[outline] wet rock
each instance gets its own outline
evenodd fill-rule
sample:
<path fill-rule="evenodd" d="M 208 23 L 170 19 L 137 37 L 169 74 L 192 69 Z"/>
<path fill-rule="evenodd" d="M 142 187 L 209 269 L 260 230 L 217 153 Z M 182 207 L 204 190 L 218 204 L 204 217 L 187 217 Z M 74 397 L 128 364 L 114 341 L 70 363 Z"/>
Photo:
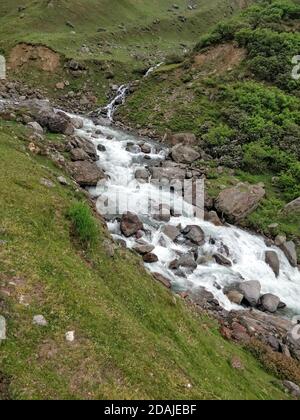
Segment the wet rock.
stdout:
<path fill-rule="evenodd" d="M 226 296 L 230 301 L 231 302 L 238 305 L 241 305 L 244 298 L 244 295 L 241 293 L 235 290 L 231 290 L 233 291 L 229 291 Z"/>
<path fill-rule="evenodd" d="M 42 326 L 44 327 L 48 325 L 48 323 L 44 316 L 42 315 L 37 315 L 33 317 L 33 324 L 35 325 Z"/>
<path fill-rule="evenodd" d="M 138 154 L 142 151 L 141 150 L 140 146 L 134 143 L 128 143 L 126 147 L 126 151 L 127 151 L 132 154 Z"/>
<path fill-rule="evenodd" d="M 280 299 L 276 296 L 272 294 L 265 294 L 259 299 L 258 306 L 261 310 L 266 311 L 271 313 L 275 313 L 277 311 L 280 301 Z"/>
<path fill-rule="evenodd" d="M 79 148 L 76 148 L 71 150 L 70 155 L 72 161 L 87 161 L 89 160 L 89 156 L 84 150 Z"/>
<path fill-rule="evenodd" d="M 0 314 L 0 344 L 2 340 L 6 340 L 6 319 L 2 316 Z"/>
<path fill-rule="evenodd" d="M 143 255 L 151 253 L 154 249 L 155 247 L 153 245 L 149 244 L 138 244 L 134 246 L 133 250 L 140 254 L 141 255 Z"/>
<path fill-rule="evenodd" d="M 260 184 L 255 185 L 251 185 L 246 183 L 241 183 L 236 186 L 232 188 L 225 189 L 220 193 L 215 202 L 215 206 L 218 212 L 227 216 L 228 219 L 233 222 L 237 222 L 243 219 L 254 211 L 258 206 L 261 201 L 265 195 L 265 191 L 264 187 Z"/>
<path fill-rule="evenodd" d="M 225 266 L 230 266 L 230 267 L 232 266 L 232 262 L 221 254 L 214 254 L 213 256 L 215 259 L 217 263 L 217 264 Z"/>
<path fill-rule="evenodd" d="M 194 244 L 200 246 L 204 244 L 205 242 L 205 234 L 203 230 L 198 226 L 194 225 L 190 225 L 186 227 L 182 232 L 185 238 L 192 242 Z"/>
<path fill-rule="evenodd" d="M 296 246 L 294 242 L 293 241 L 289 241 L 284 243 L 281 245 L 281 248 L 289 262 L 290 262 L 291 266 L 296 267 L 297 267 L 297 255 Z"/>
<path fill-rule="evenodd" d="M 156 255 L 152 253 L 148 253 L 143 256 L 143 259 L 145 263 L 154 263 L 158 262 L 158 258 L 157 255 Z"/>
<path fill-rule="evenodd" d="M 150 176 L 149 172 L 145 169 L 137 169 L 135 173 L 135 178 L 138 180 L 146 181 L 146 182 L 148 181 Z"/>
<path fill-rule="evenodd" d="M 208 304 L 212 304 L 215 300 L 214 295 L 203 287 L 202 286 L 197 288 L 196 288 L 188 292 L 189 296 L 189 299 L 195 304 L 203 308 L 206 308 Z"/>
<path fill-rule="evenodd" d="M 256 281 L 246 281 L 239 283 L 235 283 L 224 289 L 224 293 L 226 294 L 231 291 L 236 291 L 242 294 L 244 297 L 243 301 L 244 301 L 251 306 L 254 307 L 256 306 L 259 300 L 261 291 L 261 286 L 260 282 Z"/>
<path fill-rule="evenodd" d="M 164 222 L 169 222 L 171 217 L 171 211 L 169 206 L 165 204 L 160 204 L 158 209 L 155 211 L 154 218 L 156 220 Z"/>
<path fill-rule="evenodd" d="M 169 237 L 172 241 L 174 241 L 179 237 L 181 233 L 179 229 L 175 226 L 171 225 L 167 225 L 163 227 L 162 232 L 164 234 Z"/>
<path fill-rule="evenodd" d="M 78 184 L 83 187 L 92 186 L 96 186 L 99 181 L 105 179 L 105 175 L 103 171 L 94 163 L 86 161 L 76 161 L 78 162 L 73 162 L 68 165 L 68 167 L 72 175 Z"/>
<path fill-rule="evenodd" d="M 265 254 L 265 261 L 272 269 L 276 276 L 277 277 L 279 276 L 280 270 L 280 263 L 278 255 L 275 251 L 266 251 Z"/>
<path fill-rule="evenodd" d="M 195 270 L 197 268 L 197 264 L 195 260 L 193 255 L 189 254 L 187 254 L 182 256 L 177 259 L 172 261 L 169 266 L 170 269 L 175 270 L 181 267 L 189 269 L 191 272 Z"/>
<path fill-rule="evenodd" d="M 298 398 L 300 398 L 300 387 L 294 383 L 290 381 L 285 380 L 284 382 L 283 380 L 283 385 L 293 397 Z"/>
<path fill-rule="evenodd" d="M 143 230 L 143 225 L 139 218 L 136 214 L 129 212 L 127 212 L 123 214 L 121 221 L 121 226 L 120 224 L 121 232 L 125 235 L 123 236 L 129 237 L 135 235 L 138 231 Z"/>
<path fill-rule="evenodd" d="M 104 145 L 100 144 L 97 146 L 97 150 L 100 152 L 106 152 L 106 147 Z"/>
<path fill-rule="evenodd" d="M 151 145 L 150 145 L 146 143 L 145 143 L 140 146 L 141 148 L 142 153 L 149 154 L 151 153 Z"/>
<path fill-rule="evenodd" d="M 223 224 L 220 219 L 218 215 L 215 211 L 209 211 L 205 216 L 205 220 L 215 225 L 216 226 L 223 226 Z"/>
<path fill-rule="evenodd" d="M 287 239 L 285 235 L 277 235 L 275 239 L 275 244 L 277 247 L 281 247 L 286 241 Z"/>
<path fill-rule="evenodd" d="M 83 121 L 83 120 L 84 119 L 75 117 L 71 119 L 71 122 L 75 129 L 82 129 L 84 124 Z"/>
<path fill-rule="evenodd" d="M 153 180 L 157 180 L 160 181 L 164 179 L 168 180 L 169 181 L 178 181 L 176 180 L 183 181 L 185 178 L 186 173 L 185 169 L 180 168 L 175 166 L 176 167 L 153 167 L 150 169 L 152 177 Z"/>
<path fill-rule="evenodd" d="M 154 273 L 152 274 L 155 279 L 156 280 L 162 284 L 167 288 L 170 289 L 171 287 L 171 281 L 167 278 L 159 273 Z"/>
<path fill-rule="evenodd" d="M 197 151 L 190 147 L 179 144 L 175 146 L 174 146 L 171 151 L 171 155 L 173 160 L 178 163 L 191 163 L 199 159 L 200 159 L 201 155 Z"/>

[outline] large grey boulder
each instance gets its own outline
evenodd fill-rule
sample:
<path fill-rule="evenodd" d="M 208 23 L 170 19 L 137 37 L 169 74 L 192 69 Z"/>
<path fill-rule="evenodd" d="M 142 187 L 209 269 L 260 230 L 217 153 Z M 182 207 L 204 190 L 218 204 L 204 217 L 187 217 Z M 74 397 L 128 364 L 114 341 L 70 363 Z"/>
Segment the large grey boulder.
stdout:
<path fill-rule="evenodd" d="M 244 281 L 244 282 L 232 284 L 224 289 L 224 292 L 227 296 L 229 292 L 234 291 L 238 292 L 243 295 L 244 299 L 243 300 L 248 304 L 253 307 L 255 307 L 258 303 L 260 298 L 261 290 L 261 286 L 260 282 L 256 281 Z"/>
<path fill-rule="evenodd" d="M 168 180 L 169 181 L 174 181 L 179 180 L 181 181 L 185 179 L 186 172 L 185 169 L 180 168 L 175 166 L 172 166 L 168 167 L 152 167 L 150 170 L 152 177 L 153 180 L 157 180 L 160 181 L 164 179 Z"/>
<path fill-rule="evenodd" d="M 163 229 L 162 228 L 162 233 L 169 237 L 172 241 L 174 241 L 179 237 L 181 233 L 179 229 L 175 226 L 171 225 L 165 225 Z"/>
<path fill-rule="evenodd" d="M 264 311 L 270 312 L 271 313 L 275 313 L 277 310 L 280 304 L 280 298 L 272 294 L 266 294 L 262 296 L 259 301 L 259 307 Z"/>
<path fill-rule="evenodd" d="M 131 212 L 127 212 L 123 214 L 121 221 L 120 227 L 122 232 L 124 236 L 128 237 L 132 236 L 138 232 L 139 231 L 143 229 L 143 223 L 142 223 L 137 215 Z"/>
<path fill-rule="evenodd" d="M 293 267 L 297 267 L 297 260 L 298 260 L 297 256 L 297 252 L 295 243 L 293 241 L 289 241 L 284 243 L 281 245 L 281 248 L 285 255 L 288 260 Z"/>
<path fill-rule="evenodd" d="M 70 155 L 72 161 L 85 161 L 89 160 L 89 156 L 84 150 L 80 148 L 76 148 L 71 150 Z"/>
<path fill-rule="evenodd" d="M 261 201 L 265 195 L 265 191 L 264 187 L 260 184 L 255 185 L 251 185 L 246 183 L 241 183 L 236 186 L 222 191 L 221 192 L 215 202 L 215 206 L 218 212 L 227 216 L 228 219 L 233 222 L 237 222 L 243 219 L 253 212 L 258 206 Z"/>
<path fill-rule="evenodd" d="M 182 232 L 185 238 L 194 244 L 200 246 L 204 244 L 205 242 L 205 234 L 204 232 L 199 226 L 195 225 L 190 225 L 186 227 Z"/>
<path fill-rule="evenodd" d="M 103 171 L 94 163 L 86 161 L 78 161 L 69 163 L 68 167 L 72 175 L 78 184 L 83 187 L 90 186 L 96 186 L 100 180 L 105 179 L 105 175 Z"/>
<path fill-rule="evenodd" d="M 71 118 L 66 115 L 65 113 L 61 112 L 57 112 L 57 113 L 52 110 L 42 110 L 37 116 L 37 122 L 44 128 L 53 133 L 71 135 L 74 133 L 74 127 L 72 123 Z"/>
<path fill-rule="evenodd" d="M 276 276 L 277 277 L 279 276 L 280 270 L 280 263 L 278 255 L 275 251 L 266 251 L 265 254 L 265 261 L 272 269 Z"/>
<path fill-rule="evenodd" d="M 173 160 L 178 163 L 191 163 L 199 159 L 200 159 L 201 155 L 194 149 L 188 146 L 184 146 L 184 145 L 179 144 L 175 146 L 174 146 L 171 151 L 171 155 Z"/>
<path fill-rule="evenodd" d="M 189 254 L 185 254 L 187 255 L 183 255 L 177 259 L 171 262 L 169 266 L 170 269 L 175 270 L 179 269 L 181 267 L 189 269 L 191 272 L 195 270 L 197 267 L 197 263 L 194 258 L 193 255 Z"/>

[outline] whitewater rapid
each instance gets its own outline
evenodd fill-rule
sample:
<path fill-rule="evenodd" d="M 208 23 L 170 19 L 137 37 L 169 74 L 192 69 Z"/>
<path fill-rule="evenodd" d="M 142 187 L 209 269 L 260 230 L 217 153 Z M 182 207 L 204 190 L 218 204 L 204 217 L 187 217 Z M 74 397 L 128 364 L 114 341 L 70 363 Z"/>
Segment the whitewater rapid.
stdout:
<path fill-rule="evenodd" d="M 169 223 L 159 222 L 145 212 L 145 203 L 150 194 L 153 204 L 158 206 L 161 202 L 170 203 L 170 192 L 162 192 L 154 183 L 141 183 L 135 179 L 135 170 L 145 168 L 149 165 L 153 165 L 154 161 L 164 161 L 168 153 L 160 144 L 156 144 L 147 139 L 143 139 L 109 126 L 96 125 L 89 119 L 84 119 L 84 127 L 76 133 L 93 142 L 96 148 L 101 145 L 103 150 L 99 154 L 98 164 L 105 172 L 108 180 L 89 190 L 92 196 L 103 202 L 107 199 L 113 202 L 119 194 L 127 199 L 135 213 L 139 215 L 144 224 L 145 231 L 143 239 L 154 246 L 153 253 L 157 255 L 159 259 L 157 263 L 145 265 L 152 272 L 158 272 L 169 278 L 175 290 L 185 290 L 201 286 L 212 292 L 221 305 L 228 310 L 241 308 L 231 303 L 221 290 L 232 283 L 243 280 L 258 280 L 262 287 L 262 293 L 272 293 L 278 296 L 287 306 L 288 310 L 295 314 L 300 314 L 300 273 L 298 269 L 291 266 L 284 254 L 279 248 L 267 246 L 263 238 L 245 231 L 233 226 L 223 226 L 219 227 L 200 219 L 194 217 L 192 205 L 185 203 L 184 217 L 172 217 Z M 204 264 L 199 264 L 196 270 L 191 274 L 187 273 L 186 278 L 177 276 L 168 267 L 170 262 L 177 258 L 179 253 L 187 254 L 191 249 L 183 243 L 175 243 L 162 233 L 165 224 L 184 227 L 191 225 L 199 225 L 206 234 L 206 242 L 198 251 L 199 255 L 210 256 L 225 249 L 230 252 L 228 257 L 232 263 L 232 267 L 219 266 L 212 257 Z M 126 242 L 128 248 L 133 248 L 136 244 L 136 238 L 126 238 L 121 235 L 119 218 L 108 221 L 108 227 L 112 235 L 116 239 L 120 238 Z M 275 250 L 280 260 L 280 274 L 277 278 L 269 265 L 265 263 L 265 253 L 269 250 Z M 146 141 L 152 148 L 149 159 L 137 146 Z M 182 201 L 182 196 L 176 196 L 174 200 Z M 128 143 L 132 145 L 128 151 Z M 102 133 L 95 136 L 95 132 Z"/>

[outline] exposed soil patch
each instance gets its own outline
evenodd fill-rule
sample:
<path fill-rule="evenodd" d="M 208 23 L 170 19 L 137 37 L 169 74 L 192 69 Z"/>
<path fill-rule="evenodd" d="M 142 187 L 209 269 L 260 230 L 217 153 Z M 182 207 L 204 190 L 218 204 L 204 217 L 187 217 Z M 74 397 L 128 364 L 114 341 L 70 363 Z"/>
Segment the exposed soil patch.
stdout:
<path fill-rule="evenodd" d="M 212 73 L 217 74 L 221 74 L 230 70 L 238 65 L 245 59 L 246 55 L 246 50 L 238 47 L 232 44 L 222 44 L 215 47 L 211 48 L 207 51 L 201 54 L 197 54 L 194 58 L 194 63 L 193 68 L 203 71 L 204 74 L 208 74 Z"/>
<path fill-rule="evenodd" d="M 60 55 L 52 50 L 44 46 L 38 46 L 22 43 L 15 46 L 12 50 L 10 54 L 8 62 L 8 66 L 10 70 L 16 70 L 20 68 L 28 65 L 32 66 L 32 65 L 41 70 L 52 73 L 56 71 L 60 66 Z"/>

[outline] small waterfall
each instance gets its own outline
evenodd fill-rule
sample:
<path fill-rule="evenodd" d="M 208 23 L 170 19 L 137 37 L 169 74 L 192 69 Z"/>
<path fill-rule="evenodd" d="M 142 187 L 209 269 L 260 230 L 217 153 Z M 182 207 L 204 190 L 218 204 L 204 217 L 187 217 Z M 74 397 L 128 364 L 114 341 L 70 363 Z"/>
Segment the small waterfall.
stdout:
<path fill-rule="evenodd" d="M 106 113 L 107 118 L 111 121 L 113 121 L 113 117 L 116 110 L 118 106 L 124 104 L 125 100 L 127 94 L 129 89 L 129 85 L 121 85 L 118 89 L 116 95 L 112 100 L 104 109 Z"/>
<path fill-rule="evenodd" d="M 164 64 L 164 62 L 161 62 L 157 64 L 149 68 L 149 69 L 146 73 L 144 77 L 146 78 L 152 74 L 150 73 L 154 73 L 153 72 Z"/>

